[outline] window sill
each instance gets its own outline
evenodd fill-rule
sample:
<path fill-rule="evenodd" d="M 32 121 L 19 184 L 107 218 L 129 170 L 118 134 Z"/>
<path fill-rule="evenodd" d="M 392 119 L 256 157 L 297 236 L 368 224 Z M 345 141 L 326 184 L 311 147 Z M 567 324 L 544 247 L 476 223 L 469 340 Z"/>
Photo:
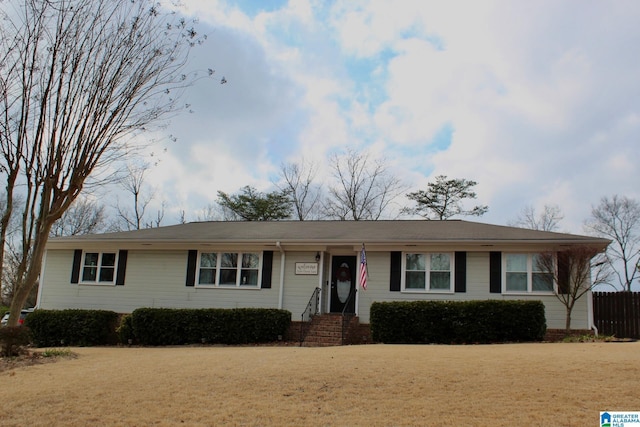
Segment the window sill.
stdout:
<path fill-rule="evenodd" d="M 81 282 L 77 284 L 80 286 L 95 287 L 105 286 L 108 287 L 114 287 L 115 285 L 115 283 L 99 283 L 85 282 Z"/>
<path fill-rule="evenodd" d="M 262 289 L 258 286 L 246 286 L 224 285 L 197 285 L 196 283 L 195 288 L 198 289 L 215 289 L 238 290 L 259 290 Z"/>
<path fill-rule="evenodd" d="M 408 289 L 404 289 L 400 291 L 402 292 L 400 293 L 412 294 L 445 294 L 447 295 L 454 294 L 456 293 L 452 290 L 428 290 Z"/>
<path fill-rule="evenodd" d="M 504 291 L 503 290 L 502 295 L 513 296 L 555 296 L 555 292 L 545 291 L 535 291 L 531 292 L 521 291 Z"/>

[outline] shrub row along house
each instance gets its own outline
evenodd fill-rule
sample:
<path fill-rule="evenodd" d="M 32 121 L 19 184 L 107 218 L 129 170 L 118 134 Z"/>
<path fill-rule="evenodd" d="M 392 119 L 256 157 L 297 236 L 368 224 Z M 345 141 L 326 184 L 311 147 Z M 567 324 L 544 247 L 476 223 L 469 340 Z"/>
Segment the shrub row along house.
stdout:
<path fill-rule="evenodd" d="M 315 297 L 319 313 L 355 313 L 362 324 L 369 324 L 371 303 L 378 301 L 428 300 L 538 300 L 544 303 L 548 329 L 563 329 L 566 309 L 556 298 L 557 287 L 536 266 L 536 254 L 579 246 L 606 248 L 608 240 L 584 236 L 531 230 L 458 220 L 434 221 L 288 221 L 266 222 L 198 222 L 135 231 L 56 238 L 49 241 L 42 273 L 37 306 L 43 309 L 103 309 L 125 314 L 142 307 L 191 308 L 280 308 L 291 312 L 296 322 Z M 572 328 L 584 330 L 594 326 L 590 293 L 578 301 L 573 312 Z M 363 255 L 366 259 L 366 276 L 362 275 Z"/>

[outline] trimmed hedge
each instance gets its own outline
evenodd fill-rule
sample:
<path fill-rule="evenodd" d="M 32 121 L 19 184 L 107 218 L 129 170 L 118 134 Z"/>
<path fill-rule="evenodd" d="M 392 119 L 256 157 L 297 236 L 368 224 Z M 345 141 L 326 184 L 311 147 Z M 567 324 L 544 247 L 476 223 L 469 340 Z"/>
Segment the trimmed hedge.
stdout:
<path fill-rule="evenodd" d="M 25 318 L 25 325 L 31 330 L 33 342 L 37 347 L 68 346 L 84 346 L 107 345 L 117 343 L 117 337 L 115 333 L 118 318 L 118 314 L 112 311 L 94 310 L 66 309 L 68 310 L 36 310 Z"/>
<path fill-rule="evenodd" d="M 126 323 L 121 324 L 120 333 L 122 339 L 132 339 L 142 345 L 176 345 L 200 343 L 242 344 L 250 343 L 271 342 L 278 340 L 279 336 L 284 336 L 290 324 L 291 316 L 290 311 L 275 309 L 254 309 L 250 308 L 234 309 L 176 309 L 154 308 L 141 308 L 135 310 L 131 315 L 130 320 L 126 319 L 122 321 L 131 323 L 130 329 Z"/>
<path fill-rule="evenodd" d="M 546 331 L 545 305 L 540 301 L 519 301 L 487 300 L 485 301 L 434 301 L 376 302 L 371 305 L 370 322 L 373 340 L 377 342 L 390 343 L 439 343 L 444 344 L 542 341 Z"/>

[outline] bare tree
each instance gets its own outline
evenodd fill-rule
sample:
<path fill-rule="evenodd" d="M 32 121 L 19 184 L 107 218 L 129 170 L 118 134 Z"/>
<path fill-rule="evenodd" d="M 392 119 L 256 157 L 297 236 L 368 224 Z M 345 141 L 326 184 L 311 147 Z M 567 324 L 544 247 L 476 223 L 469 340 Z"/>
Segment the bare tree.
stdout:
<path fill-rule="evenodd" d="M 157 210 L 154 218 L 145 222 L 145 228 L 156 228 L 161 226 L 164 219 L 166 206 L 166 202 L 162 200 L 161 204 L 160 209 Z"/>
<path fill-rule="evenodd" d="M 521 227 L 534 230 L 545 231 L 555 231 L 558 229 L 559 223 L 564 217 L 560 208 L 556 205 L 545 205 L 542 212 L 539 214 L 536 213 L 535 208 L 531 205 L 526 205 L 521 211 L 516 219 L 508 223 L 508 225 L 516 227 Z"/>
<path fill-rule="evenodd" d="M 565 334 L 570 334 L 572 311 L 577 301 L 596 286 L 608 282 L 611 271 L 604 255 L 602 247 L 593 247 L 578 246 L 556 252 L 547 252 L 537 255 L 537 269 L 548 281 L 550 286 L 556 283 L 555 295 L 564 306 L 566 314 L 565 323 Z"/>
<path fill-rule="evenodd" d="M 83 197 L 78 197 L 71 205 L 51 227 L 50 237 L 69 236 L 98 233 L 102 231 L 106 228 L 106 219 L 104 206 L 93 200 Z"/>
<path fill-rule="evenodd" d="M 50 233 L 50 237 L 69 236 L 96 233 L 105 229 L 106 225 L 104 206 L 92 200 L 82 197 L 78 197 L 72 204 L 53 225 Z M 2 300 L 10 303 L 16 290 L 20 283 L 19 271 L 24 255 L 22 246 L 15 241 L 8 239 L 6 248 L 2 282 L 3 286 L 2 291 Z M 32 306 L 36 303 L 37 287 L 36 285 L 28 295 L 26 302 L 26 306 Z"/>
<path fill-rule="evenodd" d="M 164 200 L 156 214 L 156 218 L 152 220 L 148 219 L 149 214 L 148 209 L 155 196 L 155 191 L 149 188 L 145 181 L 145 177 L 150 167 L 147 163 L 132 165 L 134 164 L 127 164 L 127 173 L 120 182 L 120 185 L 131 198 L 131 205 L 124 205 L 118 200 L 115 207 L 116 213 L 116 218 L 110 227 L 114 231 L 122 231 L 139 230 L 143 228 L 148 228 L 159 227 L 164 217 L 165 205 Z"/>
<path fill-rule="evenodd" d="M 12 301 L 20 279 L 19 273 L 20 265 L 23 261 L 24 254 L 23 254 L 21 246 L 16 244 L 9 238 L 7 245 L 4 256 L 5 256 L 2 281 L 1 297 L 2 301 L 10 306 Z M 31 307 L 35 305 L 37 293 L 37 286 L 34 286 L 27 297 L 24 304 L 26 306 Z"/>
<path fill-rule="evenodd" d="M 16 325 L 21 307 L 37 282 L 47 240 L 53 225 L 71 205 L 96 172 L 135 149 L 136 136 L 178 109 L 178 94 L 197 77 L 183 71 L 190 48 L 202 41 L 189 22 L 174 14 L 161 11 L 158 5 L 150 1 L 113 0 L 109 1 L 77 0 L 27 0 L 7 4 L 14 9 L 0 11 L 0 143 L 2 168 L 6 182 L 6 202 L 1 221 L 20 215 L 22 235 L 19 243 L 23 250 L 17 273 L 19 280 L 12 303 L 9 325 Z M 21 206 L 14 206 L 16 182 L 25 201 Z"/>
<path fill-rule="evenodd" d="M 178 223 L 179 224 L 183 224 L 187 223 L 186 217 L 186 213 L 184 209 L 182 209 L 179 214 Z"/>
<path fill-rule="evenodd" d="M 603 197 L 599 205 L 592 208 L 591 217 L 585 222 L 585 228 L 595 235 L 607 238 L 613 241 L 609 247 L 607 253 L 611 267 L 624 291 L 631 291 L 632 282 L 637 279 L 640 272 L 638 268 L 640 261 L 640 205 L 636 200 L 621 196 L 615 195 L 611 198 Z"/>
<path fill-rule="evenodd" d="M 293 205 L 297 219 L 302 221 L 311 218 L 318 218 L 322 192 L 320 185 L 315 185 L 314 181 L 317 171 L 317 166 L 312 162 L 307 162 L 303 159 L 301 163 L 287 163 L 281 165 L 280 174 L 280 182 L 275 184 L 282 191 L 288 193 Z"/>
<path fill-rule="evenodd" d="M 10 305 L 13 297 L 16 279 L 15 274 L 20 261 L 22 258 L 22 254 L 19 250 L 20 247 L 13 242 L 20 242 L 20 219 L 13 215 L 8 223 L 3 225 L 2 233 L 4 242 L 2 246 L 2 256 L 3 258 L 1 274 L 0 299 L 4 305 Z M 16 205 L 22 203 L 20 194 L 16 195 Z M 0 204 L 5 204 L 5 198 L 1 199 Z M 34 299 L 33 295 L 29 295 L 30 300 Z M 5 209 L 5 206 L 0 206 L 0 208 Z"/>
<path fill-rule="evenodd" d="M 209 204 L 196 214 L 196 221 L 218 221 L 227 219 L 230 220 L 240 220 L 240 218 L 230 210 L 225 211 L 225 208 L 217 204 Z M 231 216 L 231 218 L 227 217 Z"/>
<path fill-rule="evenodd" d="M 406 190 L 398 178 L 390 174 L 388 167 L 382 160 L 371 160 L 368 153 L 360 153 L 353 150 L 347 150 L 343 155 L 334 154 L 330 159 L 333 170 L 334 185 L 329 188 L 329 195 L 324 205 L 324 210 L 327 217 L 343 220 L 377 220 L 389 214 L 393 201 Z"/>

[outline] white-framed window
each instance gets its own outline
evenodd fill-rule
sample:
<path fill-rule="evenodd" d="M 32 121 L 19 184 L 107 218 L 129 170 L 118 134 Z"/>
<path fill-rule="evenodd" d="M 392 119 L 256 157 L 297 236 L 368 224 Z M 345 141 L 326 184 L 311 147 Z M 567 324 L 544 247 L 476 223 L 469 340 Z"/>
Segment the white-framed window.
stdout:
<path fill-rule="evenodd" d="M 452 253 L 404 253 L 403 260 L 403 267 L 402 290 L 410 292 L 453 292 L 453 268 L 454 258 Z"/>
<path fill-rule="evenodd" d="M 541 268 L 538 260 L 539 254 L 531 253 L 506 253 L 503 260 L 504 270 L 503 283 L 504 283 L 503 292 L 508 293 L 550 293 L 554 292 L 554 276 L 552 272 L 545 271 Z"/>
<path fill-rule="evenodd" d="M 117 259 L 117 252 L 84 252 L 81 273 L 81 283 L 86 284 L 103 284 L 101 285 L 115 284 Z"/>
<path fill-rule="evenodd" d="M 261 254 L 252 252 L 199 252 L 199 261 L 198 275 L 196 283 L 200 287 L 235 287 L 258 288 L 260 283 Z"/>

